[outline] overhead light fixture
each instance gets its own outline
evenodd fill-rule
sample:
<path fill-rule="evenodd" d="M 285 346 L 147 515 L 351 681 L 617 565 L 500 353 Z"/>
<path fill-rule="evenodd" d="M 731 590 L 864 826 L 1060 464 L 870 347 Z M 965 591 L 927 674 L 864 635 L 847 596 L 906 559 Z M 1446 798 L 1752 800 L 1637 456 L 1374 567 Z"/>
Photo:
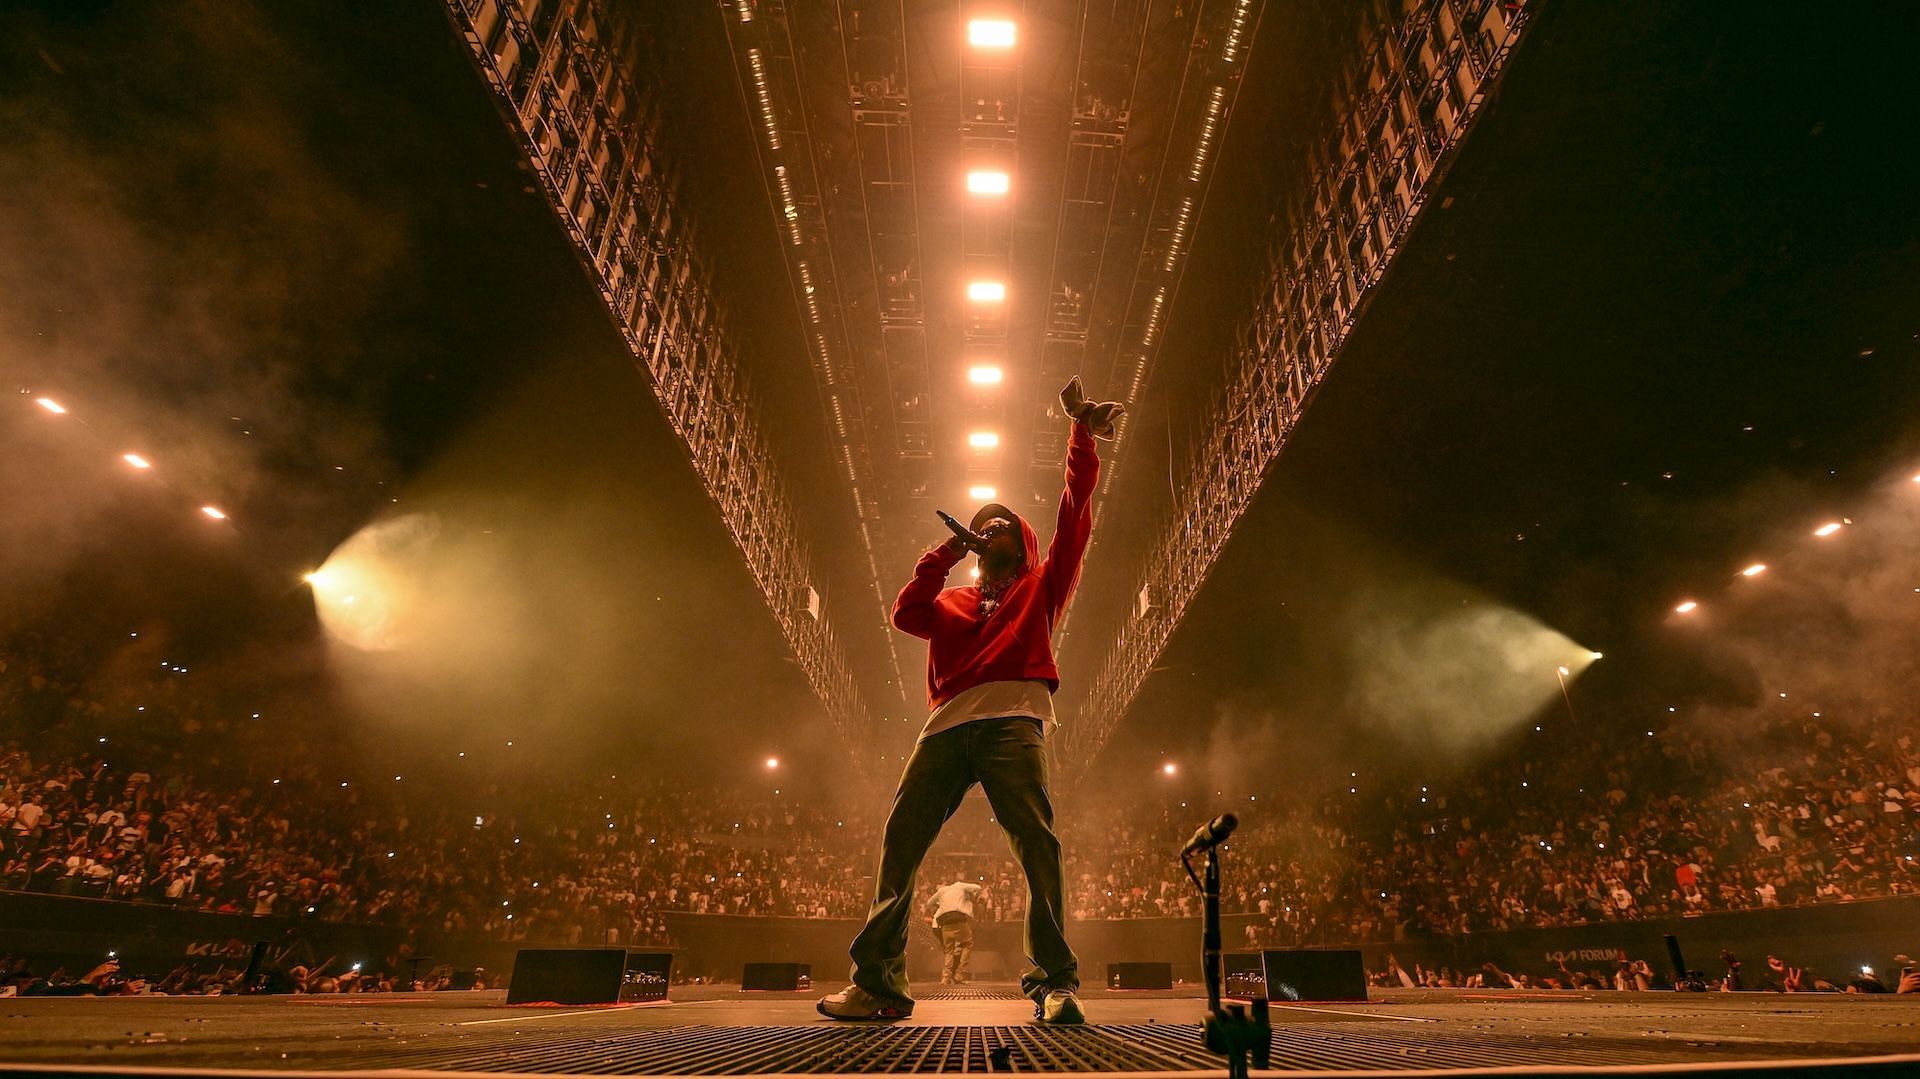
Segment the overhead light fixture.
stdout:
<path fill-rule="evenodd" d="M 968 44 L 980 48 L 1010 48 L 1016 43 L 1016 33 L 1015 25 L 1011 20 L 999 19 L 973 19 L 968 22 Z"/>
<path fill-rule="evenodd" d="M 1691 613 L 1698 608 L 1698 602 L 1691 600 L 1686 600 L 1676 606 L 1674 609 L 1676 613 L 1685 614 Z"/>
<path fill-rule="evenodd" d="M 1815 530 L 1814 535 L 1823 538 L 1831 535 L 1837 532 L 1842 528 L 1842 524 L 1838 522 L 1830 522 Z"/>
<path fill-rule="evenodd" d="M 66 414 L 68 410 L 52 399 L 48 397 L 38 397 L 35 402 L 41 407 L 52 414 L 61 415 Z"/>
<path fill-rule="evenodd" d="M 971 499 L 984 501 L 994 499 L 997 495 L 996 487 L 985 485 L 975 485 L 968 488 L 968 494 Z"/>
<path fill-rule="evenodd" d="M 1741 575 L 1747 577 L 1754 577 L 1766 571 L 1768 567 L 1763 563 L 1756 563 L 1742 570 Z"/>
<path fill-rule="evenodd" d="M 968 446 L 979 449 L 988 449 L 997 447 L 999 443 L 999 437 L 996 432 L 986 431 L 976 431 L 968 435 Z"/>
<path fill-rule="evenodd" d="M 1006 195 L 1010 188 L 1009 174 L 1002 170 L 972 170 L 967 173 L 966 182 L 968 192 L 977 195 Z"/>
<path fill-rule="evenodd" d="M 229 516 L 219 509 L 210 505 L 201 507 L 201 512 L 208 517 L 215 520 L 226 520 Z"/>
<path fill-rule="evenodd" d="M 140 455 L 133 453 L 127 453 L 122 455 L 124 461 L 131 466 L 137 469 L 144 470 L 151 468 L 150 462 Z"/>
<path fill-rule="evenodd" d="M 1003 369 L 996 365 L 976 365 L 969 368 L 968 378 L 971 383 L 978 385 L 997 385 L 1003 381 Z"/>
<path fill-rule="evenodd" d="M 1002 281 L 971 281 L 967 286 L 967 297 L 971 302 L 994 303 L 1005 301 L 1006 287 Z"/>

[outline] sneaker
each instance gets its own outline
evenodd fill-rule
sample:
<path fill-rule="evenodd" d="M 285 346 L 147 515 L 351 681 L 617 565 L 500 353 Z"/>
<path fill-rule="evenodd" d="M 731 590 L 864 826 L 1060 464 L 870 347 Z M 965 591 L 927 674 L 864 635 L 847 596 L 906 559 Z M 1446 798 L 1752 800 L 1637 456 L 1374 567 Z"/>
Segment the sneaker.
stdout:
<path fill-rule="evenodd" d="M 1043 1001 L 1036 1002 L 1036 1020 L 1043 1023 L 1061 1025 L 1081 1024 L 1085 1022 L 1085 1014 L 1078 996 L 1070 990 L 1055 990 L 1047 993 Z"/>
<path fill-rule="evenodd" d="M 889 1003 L 856 986 L 850 986 L 840 992 L 828 995 L 818 1002 L 817 1009 L 824 1016 L 838 1020 L 877 1021 L 890 1021 L 908 1018 L 913 1011 L 911 1002 L 905 1004 Z"/>

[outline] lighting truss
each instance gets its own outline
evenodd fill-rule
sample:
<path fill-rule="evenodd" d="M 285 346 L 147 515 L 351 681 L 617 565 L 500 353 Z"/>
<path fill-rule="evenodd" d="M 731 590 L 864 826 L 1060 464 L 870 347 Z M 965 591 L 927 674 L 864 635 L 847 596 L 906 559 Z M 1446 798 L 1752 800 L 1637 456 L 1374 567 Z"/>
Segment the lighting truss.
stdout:
<path fill-rule="evenodd" d="M 1377 20 L 1351 76 L 1336 127 L 1308 158 L 1288 230 L 1270 239 L 1268 275 L 1230 359 L 1228 382 L 1209 414 L 1170 519 L 1136 576 L 1135 601 L 1063 731 L 1066 741 L 1055 760 L 1082 773 L 1116 728 L 1346 340 L 1367 298 L 1394 258 L 1499 76 L 1527 22 L 1527 5 L 1509 0 L 1420 0 L 1396 19 Z"/>
<path fill-rule="evenodd" d="M 654 145 L 659 118 L 653 102 L 631 81 L 597 0 L 554 6 L 518 0 L 448 0 L 449 13 L 490 87 L 554 211 L 689 457 L 810 684 L 841 737 L 864 763 L 872 723 L 836 635 L 811 586 L 810 560 L 776 463 L 756 419 L 753 396 L 710 286 L 709 272 L 694 255 L 696 229 L 678 203 L 674 180 Z"/>
<path fill-rule="evenodd" d="M 914 124 L 906 51 L 907 26 L 904 5 L 896 2 L 863 4 L 850 20 L 841 4 L 834 5 L 835 34 L 848 86 L 853 154 L 859 177 L 858 200 L 848 198 L 847 214 L 864 220 L 868 272 L 878 320 L 878 341 L 869 351 L 878 354 L 890 409 L 875 413 L 891 417 L 893 476 L 883 485 L 895 514 L 924 502 L 930 493 L 933 447 L 932 424 L 933 391 L 926 338 Z M 908 690 L 920 680 L 907 678 L 894 629 L 884 627 L 903 709 L 919 697 Z M 890 534 L 894 549 L 906 550 L 901 537 L 907 530 L 896 527 Z M 849 327 L 856 334 L 870 329 L 865 323 Z M 886 598 L 876 567 L 876 591 Z"/>
<path fill-rule="evenodd" d="M 1170 153 L 1163 159 L 1155 189 L 1150 232 L 1140 250 L 1117 356 L 1105 391 L 1134 410 L 1151 372 L 1186 264 L 1263 7 L 1265 0 L 1232 0 L 1206 7 L 1196 29 L 1196 42 L 1211 41 L 1211 49 L 1192 49 L 1175 115 L 1184 153 Z M 1103 491 L 1112 491 L 1120 454 L 1110 452 L 1103 468 Z"/>
<path fill-rule="evenodd" d="M 1109 248 L 1122 228 L 1114 213 L 1121 180 L 1127 173 L 1127 145 L 1133 112 L 1143 97 L 1142 70 L 1154 41 L 1148 31 L 1148 9 L 1085 4 L 1081 12 L 1074 84 L 1077 90 L 1063 159 L 1062 201 L 1053 244 L 1042 344 L 1040 382 L 1050 390 L 1081 373 Z M 1035 486 L 1046 490 L 1054 484 L 1064 460 L 1066 438 L 1060 424 L 1050 416 L 1050 394 L 1038 411 L 1029 448 L 1028 470 Z M 1158 42 L 1169 52 L 1171 32 Z"/>
<path fill-rule="evenodd" d="M 1201 0 L 1185 30 L 1189 38 L 1180 67 L 1167 71 L 1164 60 L 1147 55 L 1150 30 L 1133 31 L 1141 51 L 1128 74 L 1134 87 L 1124 100 L 1137 103 L 1143 67 L 1154 66 L 1163 79 L 1178 72 L 1178 90 L 1171 101 L 1165 154 L 1160 157 L 1147 216 L 1148 225 L 1134 256 L 1120 332 L 1104 378 L 1094 380 L 1102 396 L 1113 394 L 1133 411 L 1150 372 L 1179 286 L 1264 5 L 1264 0 Z M 1073 171 L 1109 176 L 1104 193 L 1087 183 L 1096 199 L 1077 216 L 1070 205 L 1062 215 L 1062 236 L 1056 240 L 1054 283 L 1043 360 L 1051 374 L 1078 372 L 1085 355 L 1093 287 L 1107 254 L 1105 244 L 1112 225 L 1100 229 L 1100 257 L 1091 263 L 1065 257 L 1067 224 L 1076 217 L 1112 204 L 1130 118 L 1125 112 L 1077 103 L 1075 129 L 1069 148 L 1070 191 L 1075 189 Z M 1064 440 L 1043 425 L 1033 441 L 1033 464 L 1037 476 L 1052 455 L 1064 455 Z M 1101 494 L 1112 491 L 1126 444 L 1122 438 L 1103 452 Z M 1096 559 L 1104 533 L 1097 528 L 1087 558 Z M 1074 616 L 1071 605 L 1058 623 L 1064 636 Z M 1124 22 L 1107 31 L 1120 40 L 1129 40 Z M 1090 223 L 1082 220 L 1077 230 L 1084 236 Z M 1083 29 L 1083 52 L 1091 21 Z"/>
<path fill-rule="evenodd" d="M 828 421 L 834 459 L 847 480 L 880 621 L 890 652 L 897 688 L 908 685 L 889 622 L 891 598 L 882 587 L 877 554 L 883 549 L 881 496 L 884 485 L 877 477 L 861 390 L 861 367 L 845 299 L 815 154 L 815 142 L 803 91 L 802 49 L 796 47 L 793 9 L 787 4 L 740 0 L 720 7 L 743 97 L 757 134 L 757 148 L 816 379 Z"/>

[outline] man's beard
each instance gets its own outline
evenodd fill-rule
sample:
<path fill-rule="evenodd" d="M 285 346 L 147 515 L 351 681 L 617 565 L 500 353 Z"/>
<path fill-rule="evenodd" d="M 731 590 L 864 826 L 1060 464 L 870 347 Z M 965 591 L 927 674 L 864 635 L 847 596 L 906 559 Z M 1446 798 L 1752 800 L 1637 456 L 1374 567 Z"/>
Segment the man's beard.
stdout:
<path fill-rule="evenodd" d="M 1020 559 L 1017 554 L 989 551 L 980 558 L 983 577 L 998 578 L 1009 573 L 1019 564 Z"/>

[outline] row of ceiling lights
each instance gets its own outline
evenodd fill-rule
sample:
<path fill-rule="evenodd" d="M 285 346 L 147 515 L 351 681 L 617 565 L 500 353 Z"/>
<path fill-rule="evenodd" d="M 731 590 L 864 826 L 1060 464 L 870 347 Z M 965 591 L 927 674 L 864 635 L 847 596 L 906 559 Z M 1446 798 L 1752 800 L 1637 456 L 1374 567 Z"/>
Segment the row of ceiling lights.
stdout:
<path fill-rule="evenodd" d="M 1017 26 L 1010 19 L 976 18 L 967 22 L 968 46 L 986 53 L 1011 50 L 1017 42 Z M 1000 200 L 1010 196 L 1011 178 L 1003 168 L 971 168 L 965 175 L 965 191 L 969 197 L 981 200 Z M 1004 280 L 976 279 L 966 282 L 966 297 L 969 303 L 983 307 L 1004 304 L 1008 287 Z M 974 362 L 967 367 L 967 381 L 977 389 L 988 390 L 1004 384 L 1005 371 L 999 364 Z M 975 430 L 968 433 L 967 444 L 974 453 L 992 452 L 1000 447 L 1000 433 L 989 430 Z M 997 497 L 998 490 L 991 484 L 975 483 L 967 488 L 968 497 L 975 501 L 988 501 Z"/>
<path fill-rule="evenodd" d="M 144 455 L 134 452 L 126 452 L 119 455 L 121 460 L 130 467 L 138 471 L 145 472 L 153 469 L 152 462 Z M 45 396 L 35 397 L 34 403 L 47 413 L 57 416 L 69 416 L 69 410 L 53 398 Z M 206 518 L 223 521 L 228 519 L 228 514 L 219 508 L 210 504 L 199 506 L 199 512 Z"/>
<path fill-rule="evenodd" d="M 1812 530 L 1812 536 L 1824 540 L 1834 536 L 1842 531 L 1844 527 L 1853 523 L 1852 518 L 1843 518 L 1838 521 L 1829 521 Z M 1763 562 L 1755 562 L 1740 570 L 1736 576 L 1750 580 L 1770 571 L 1770 564 Z M 1693 598 L 1686 598 L 1673 607 L 1673 613 L 1680 615 L 1691 615 L 1702 608 L 1701 602 Z M 1911 477 L 1911 483 L 1920 485 L 1920 473 Z M 1920 592 L 1920 588 L 1916 588 L 1915 592 Z"/>

